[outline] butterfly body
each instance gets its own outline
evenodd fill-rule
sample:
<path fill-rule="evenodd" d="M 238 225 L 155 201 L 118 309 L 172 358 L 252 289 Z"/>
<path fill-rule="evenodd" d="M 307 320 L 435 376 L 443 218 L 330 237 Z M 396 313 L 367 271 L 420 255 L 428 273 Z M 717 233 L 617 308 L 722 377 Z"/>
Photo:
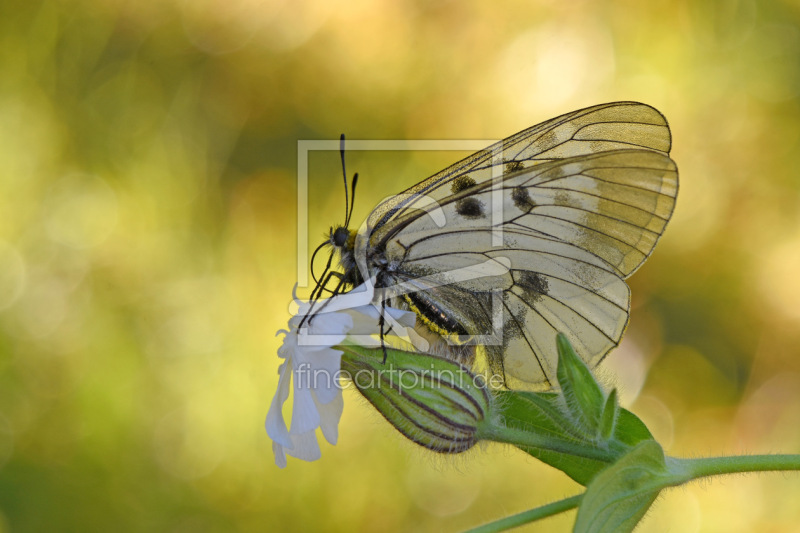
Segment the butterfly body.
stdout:
<path fill-rule="evenodd" d="M 554 334 L 564 332 L 592 366 L 618 343 L 629 319 L 630 291 L 624 280 L 647 259 L 671 216 L 677 193 L 677 168 L 669 157 L 670 135 L 665 119 L 654 108 L 634 102 L 618 102 L 579 110 L 527 129 L 463 160 L 377 206 L 359 231 L 340 227 L 331 230 L 330 243 L 338 253 L 346 286 L 355 286 L 369 277 L 391 305 L 402 305 L 416 312 L 420 329 L 451 357 L 480 371 L 499 374 L 506 385 L 527 388 L 550 388 L 554 383 L 556 364 Z"/>

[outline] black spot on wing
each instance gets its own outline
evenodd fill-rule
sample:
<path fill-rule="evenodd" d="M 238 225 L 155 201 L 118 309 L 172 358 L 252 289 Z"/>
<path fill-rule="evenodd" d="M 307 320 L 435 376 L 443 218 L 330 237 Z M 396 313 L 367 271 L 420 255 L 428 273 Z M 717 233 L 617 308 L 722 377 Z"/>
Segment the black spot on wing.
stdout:
<path fill-rule="evenodd" d="M 529 303 L 540 301 L 544 295 L 547 295 L 549 288 L 547 279 L 538 273 L 530 271 L 521 271 L 515 281 L 516 285 L 522 290 L 524 296 L 523 300 Z"/>
<path fill-rule="evenodd" d="M 453 194 L 456 194 L 477 185 L 474 179 L 467 175 L 462 175 L 454 179 L 451 185 L 451 190 Z"/>
<path fill-rule="evenodd" d="M 482 201 L 475 198 L 464 198 L 456 201 L 456 212 L 463 217 L 470 219 L 485 218 L 485 207 Z"/>
<path fill-rule="evenodd" d="M 520 161 L 506 161 L 504 167 L 504 174 L 512 173 L 524 169 L 524 164 Z"/>
<path fill-rule="evenodd" d="M 531 198 L 527 189 L 523 187 L 516 187 L 511 191 L 512 199 L 516 207 L 522 211 L 527 212 L 531 210 L 535 205 L 534 201 Z"/>

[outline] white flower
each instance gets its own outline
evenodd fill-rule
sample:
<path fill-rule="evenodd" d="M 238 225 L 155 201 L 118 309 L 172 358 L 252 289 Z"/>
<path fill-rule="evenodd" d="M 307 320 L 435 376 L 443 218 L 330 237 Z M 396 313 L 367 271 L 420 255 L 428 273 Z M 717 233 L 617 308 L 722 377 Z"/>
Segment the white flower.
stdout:
<path fill-rule="evenodd" d="M 320 452 L 315 429 L 320 428 L 326 440 L 335 445 L 338 438 L 338 425 L 343 409 L 343 400 L 339 377 L 342 352 L 332 347 L 342 343 L 355 328 L 361 334 L 350 338 L 366 345 L 370 335 L 378 334 L 379 306 L 372 303 L 375 290 L 369 285 L 363 285 L 350 292 L 317 303 L 311 312 L 313 319 L 302 320 L 309 314 L 310 305 L 297 299 L 293 294 L 298 311 L 289 321 L 289 330 L 279 330 L 285 336 L 277 354 L 285 361 L 279 366 L 279 384 L 267 415 L 266 430 L 272 440 L 276 464 L 283 469 L 286 465 L 286 455 L 309 461 L 319 460 Z M 400 333 L 402 326 L 413 327 L 416 318 L 413 313 L 386 307 L 385 317 L 395 333 Z M 282 409 L 289 396 L 291 380 L 293 393 L 291 429 L 287 428 Z"/>

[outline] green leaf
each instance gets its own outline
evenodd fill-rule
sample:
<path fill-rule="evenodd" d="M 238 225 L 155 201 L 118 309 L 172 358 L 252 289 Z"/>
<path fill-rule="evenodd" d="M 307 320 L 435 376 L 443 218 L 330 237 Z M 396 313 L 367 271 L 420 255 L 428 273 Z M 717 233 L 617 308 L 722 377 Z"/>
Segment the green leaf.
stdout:
<path fill-rule="evenodd" d="M 634 529 L 663 488 L 674 484 L 674 480 L 667 470 L 663 451 L 659 444 L 652 439 L 642 442 L 615 463 L 599 473 L 589 485 L 579 508 L 574 529 L 574 533 L 626 533 Z"/>
<path fill-rule="evenodd" d="M 538 393 L 515 391 L 495 391 L 497 400 L 496 405 L 506 426 L 536 434 L 580 442 L 595 446 L 574 433 L 572 419 L 563 412 L 562 401 L 557 393 Z M 585 485 L 601 470 L 606 467 L 608 463 L 558 452 L 518 445 L 520 449 L 549 465 L 560 470 L 580 484 Z"/>
<path fill-rule="evenodd" d="M 618 415 L 614 431 L 614 440 L 628 446 L 632 447 L 646 440 L 654 440 L 653 436 L 645 424 L 633 413 L 625 409 L 620 409 Z"/>
<path fill-rule="evenodd" d="M 605 402 L 605 395 L 586 364 L 578 357 L 569 341 L 565 335 L 558 333 L 557 338 L 557 345 L 559 356 L 557 371 L 557 378 L 567 407 L 574 418 L 577 426 L 585 428 L 587 436 L 596 436 L 599 432 L 600 418 Z"/>
<path fill-rule="evenodd" d="M 640 442 L 653 438 L 646 426 L 632 413 L 619 407 L 612 436 L 605 441 L 599 441 L 585 437 L 580 428 L 574 427 L 574 420 L 564 411 L 563 400 L 558 394 L 550 392 L 538 393 L 519 391 L 495 391 L 495 407 L 502 420 L 503 424 L 509 427 L 543 436 L 569 440 L 588 446 L 607 448 L 616 445 L 621 455 Z M 562 471 L 571 478 L 582 485 L 586 485 L 601 471 L 610 464 L 606 462 L 517 444 L 518 448 L 547 464 Z"/>
<path fill-rule="evenodd" d="M 497 400 L 494 405 L 502 424 L 508 428 L 538 436 L 538 442 L 550 438 L 573 443 L 572 450 L 567 447 L 532 445 L 519 437 L 505 442 L 510 442 L 532 456 L 562 471 L 578 483 L 586 486 L 613 461 L 624 455 L 633 447 L 643 441 L 652 440 L 652 435 L 644 424 L 635 415 L 619 407 L 615 389 L 606 397 L 589 369 L 577 355 L 566 337 L 560 333 L 556 338 L 559 355 L 557 375 L 561 389 L 560 393 L 538 393 L 519 391 L 494 391 Z M 600 456 L 583 453 L 587 451 L 599 451 L 605 454 Z"/>

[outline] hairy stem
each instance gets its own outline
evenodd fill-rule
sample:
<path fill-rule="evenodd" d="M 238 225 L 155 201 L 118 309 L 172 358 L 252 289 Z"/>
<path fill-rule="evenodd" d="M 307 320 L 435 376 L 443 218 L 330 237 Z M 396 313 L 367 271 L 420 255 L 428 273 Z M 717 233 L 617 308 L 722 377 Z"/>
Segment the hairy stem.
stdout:
<path fill-rule="evenodd" d="M 494 533 L 516 527 L 552 516 L 567 511 L 577 508 L 583 498 L 583 494 L 580 494 L 510 516 L 478 527 L 470 530 L 466 533 Z"/>
<path fill-rule="evenodd" d="M 743 456 L 736 456 L 701 458 L 670 458 L 670 469 L 676 472 L 680 471 L 688 480 L 711 476 L 726 474 L 766 471 L 800 471 L 800 455 L 745 455 Z"/>

